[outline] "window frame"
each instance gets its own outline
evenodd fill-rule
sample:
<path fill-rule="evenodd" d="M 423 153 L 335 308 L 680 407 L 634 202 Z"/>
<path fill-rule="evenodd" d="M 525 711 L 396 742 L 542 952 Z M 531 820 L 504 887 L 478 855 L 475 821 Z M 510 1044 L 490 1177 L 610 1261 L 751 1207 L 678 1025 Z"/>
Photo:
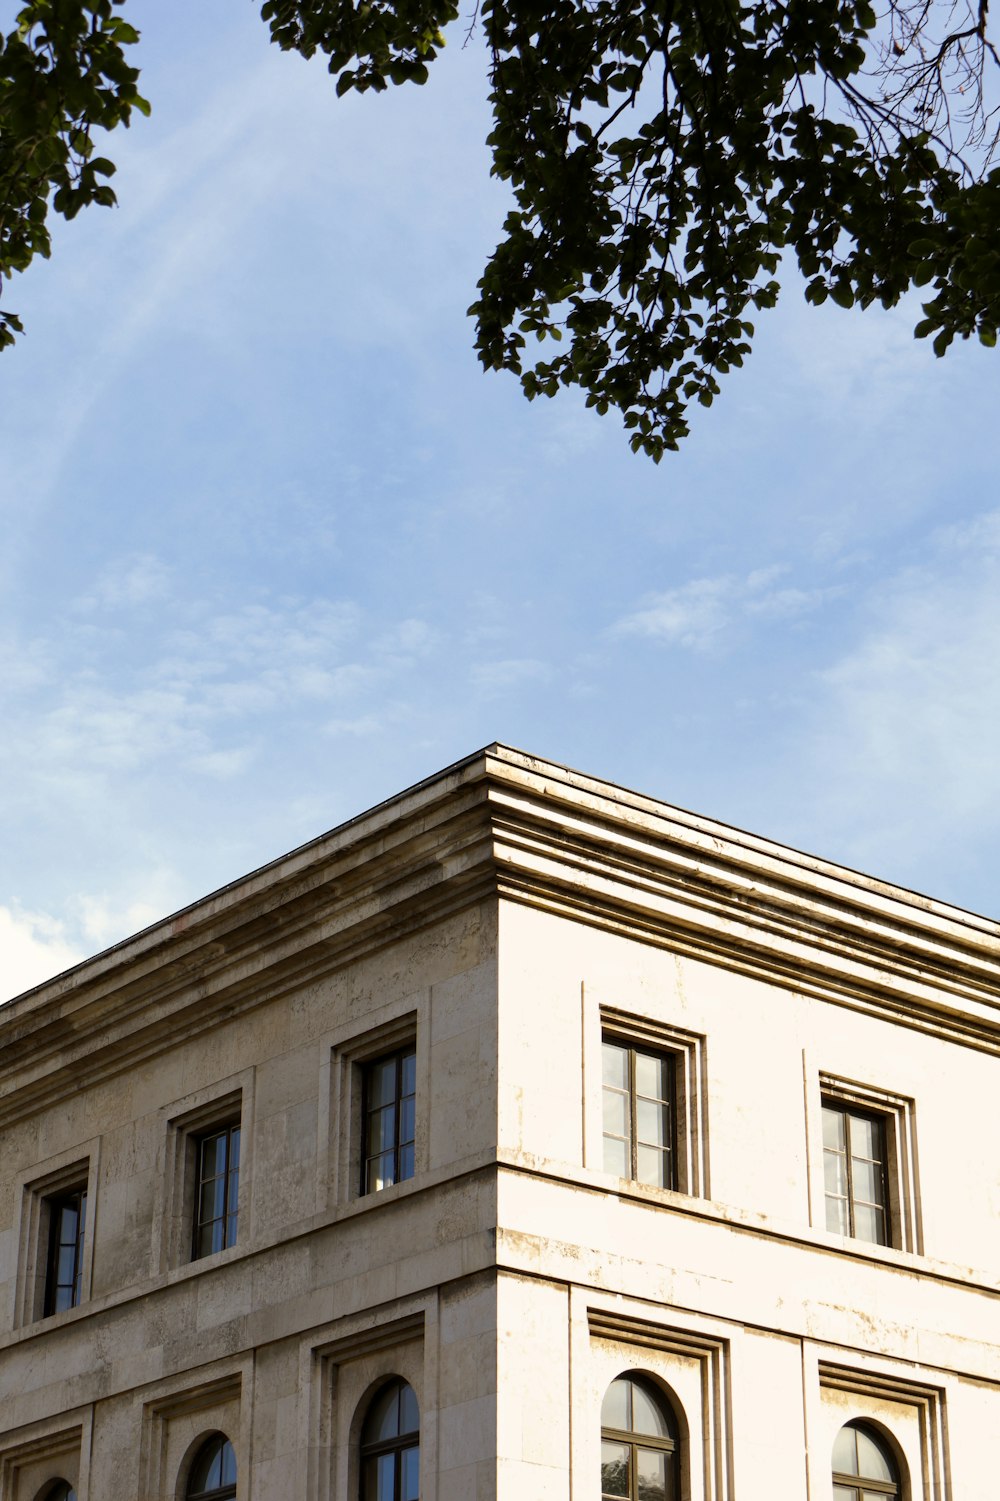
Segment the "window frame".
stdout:
<path fill-rule="evenodd" d="M 814 1228 L 861 1253 L 879 1255 L 896 1251 L 923 1255 L 924 1245 L 921 1219 L 915 1100 L 911 1098 L 813 1067 L 811 1050 L 803 1050 L 803 1062 L 806 1080 L 811 1076 L 816 1083 L 806 1089 L 806 1127 L 808 1151 L 810 1222 Z M 827 1106 L 876 1119 L 884 1126 L 884 1145 L 887 1242 L 882 1244 L 827 1228 L 823 1120 L 823 1108 Z"/>
<path fill-rule="evenodd" d="M 190 1261 L 195 1262 L 232 1248 L 237 1243 L 240 1213 L 239 1197 L 242 1156 L 242 1118 L 238 1115 L 218 1121 L 213 1127 L 192 1134 L 194 1158 Z M 201 1218 L 203 1190 L 207 1182 L 216 1181 L 220 1176 L 224 1181 L 222 1215 L 206 1219 Z M 226 1165 L 222 1174 L 215 1174 L 210 1178 L 204 1177 L 204 1161 L 206 1145 L 224 1136 L 226 1141 Z M 206 1227 L 222 1222 L 222 1245 L 204 1249 L 200 1248 L 201 1233 Z M 234 1134 L 236 1139 L 236 1163 L 233 1167 L 233 1146 Z M 235 1178 L 235 1194 L 232 1186 Z"/>
<path fill-rule="evenodd" d="M 895 1474 L 895 1480 L 888 1482 L 878 1479 L 831 1470 L 831 1484 L 855 1491 L 855 1496 L 851 1501 L 866 1501 L 866 1493 L 886 1497 L 888 1501 L 901 1501 L 903 1492 L 899 1464 L 888 1443 L 881 1433 L 870 1424 L 861 1419 L 851 1419 L 838 1428 L 834 1443 L 845 1429 L 863 1432 L 882 1454 Z"/>
<path fill-rule="evenodd" d="M 605 1442 L 626 1445 L 629 1449 L 629 1488 L 627 1496 L 618 1498 L 603 1490 L 603 1475 L 601 1479 L 600 1501 L 639 1501 L 637 1450 L 645 1449 L 669 1455 L 670 1492 L 666 1501 L 680 1501 L 682 1489 L 680 1425 L 672 1404 L 655 1379 L 647 1372 L 633 1368 L 621 1372 L 608 1384 L 602 1398 L 602 1408 L 612 1387 L 619 1381 L 627 1381 L 645 1391 L 674 1430 L 668 1438 L 644 1434 L 634 1430 L 620 1430 L 601 1424 L 600 1435 L 602 1449 Z"/>
<path fill-rule="evenodd" d="M 47 1318 L 72 1317 L 90 1301 L 92 1287 L 94 1246 L 93 1221 L 96 1208 L 101 1140 L 97 1138 L 21 1173 L 15 1181 L 20 1188 L 21 1208 L 18 1239 L 18 1259 L 15 1292 L 13 1328 L 20 1328 Z M 67 1308 L 49 1312 L 49 1282 L 52 1247 L 52 1208 L 59 1200 L 79 1192 L 87 1195 L 87 1213 L 78 1253 L 79 1299 Z"/>
<path fill-rule="evenodd" d="M 380 1459 L 391 1454 L 398 1459 L 393 1468 L 393 1490 L 392 1501 L 405 1501 L 401 1494 L 403 1470 L 401 1459 L 403 1454 L 415 1450 L 417 1455 L 418 1495 L 409 1501 L 419 1501 L 420 1477 L 421 1418 L 419 1401 L 411 1383 L 398 1375 L 381 1382 L 371 1394 L 365 1405 L 358 1438 L 359 1501 L 376 1501 L 376 1496 L 371 1493 L 368 1482 L 371 1461 Z M 410 1390 L 417 1413 L 417 1428 L 384 1440 L 365 1441 L 364 1434 L 376 1403 L 390 1390 L 395 1390 L 397 1403 L 404 1389 Z"/>
<path fill-rule="evenodd" d="M 602 1164 L 604 1171 L 644 1186 L 677 1191 L 680 1180 L 678 1142 L 678 1087 L 679 1059 L 674 1051 L 653 1046 L 605 1029 L 601 1035 L 602 1082 Z M 636 1081 L 637 1059 L 640 1055 L 666 1067 L 667 1095 L 655 1097 L 655 1103 L 665 1105 L 668 1113 L 667 1139 L 664 1146 L 640 1141 L 638 1131 L 639 1100 L 654 1101 L 654 1097 L 640 1094 Z M 614 1174 L 613 1169 L 607 1166 L 605 1144 L 608 1140 L 623 1141 L 622 1137 L 611 1134 L 604 1129 L 603 1110 L 605 1096 L 609 1094 L 626 1096 L 628 1136 L 625 1140 L 629 1171 L 624 1175 Z M 666 1183 L 652 1183 L 640 1177 L 638 1169 L 639 1150 L 644 1144 L 665 1154 L 667 1162 Z M 604 1078 L 604 1060 L 606 1047 L 620 1049 L 626 1053 L 627 1083 L 625 1089 L 608 1085 Z"/>
<path fill-rule="evenodd" d="M 223 1430 L 218 1430 L 206 1436 L 196 1449 L 187 1468 L 187 1476 L 184 1487 L 184 1501 L 234 1501 L 237 1495 L 238 1473 L 238 1464 L 233 1442 Z M 219 1452 L 228 1447 L 233 1456 L 233 1462 L 236 1475 L 233 1481 L 208 1490 L 192 1490 L 193 1472 L 210 1446 L 218 1446 Z"/>
<path fill-rule="evenodd" d="M 892 1122 L 881 1112 L 865 1109 L 831 1095 L 822 1095 L 821 1100 L 824 1125 L 826 1112 L 840 1115 L 844 1150 L 835 1150 L 827 1145 L 824 1129 L 823 1144 L 824 1166 L 824 1218 L 827 1230 L 834 1234 L 846 1234 L 849 1238 L 880 1246 L 894 1246 L 894 1230 L 889 1180 L 889 1144 Z M 865 1122 L 876 1129 L 880 1156 L 873 1159 L 853 1151 L 854 1122 Z M 864 1199 L 855 1189 L 855 1162 L 869 1161 L 878 1169 L 873 1175 L 881 1200 Z M 826 1183 L 826 1161 L 828 1154 L 843 1158 L 846 1194 L 831 1194 Z M 880 1213 L 884 1239 L 858 1233 L 858 1208 L 876 1209 Z M 848 1227 L 846 1232 L 830 1224 L 830 1202 L 845 1203 Z"/>
<path fill-rule="evenodd" d="M 360 1194 L 364 1197 L 383 1192 L 416 1176 L 416 1146 L 418 1081 L 416 1044 L 415 1040 L 361 1062 L 361 1171 Z M 386 1109 L 386 1105 L 371 1106 L 371 1094 L 374 1071 L 391 1063 L 395 1065 L 394 1088 L 391 1103 L 394 1109 L 393 1137 L 392 1148 L 372 1153 L 371 1121 L 377 1112 Z M 372 1185 L 372 1165 L 386 1157 L 391 1151 L 393 1179 L 377 1186 Z M 404 1138 L 401 1134 L 403 1103 L 408 1100 L 413 1101 L 413 1136 Z M 404 1067 L 412 1059 L 413 1089 L 404 1093 Z M 400 1154 L 408 1147 L 410 1154 L 410 1171 L 400 1174 Z"/>
<path fill-rule="evenodd" d="M 80 1306 L 83 1300 L 84 1254 L 86 1241 L 88 1186 L 85 1178 L 81 1183 L 43 1196 L 43 1215 L 46 1222 L 46 1262 L 43 1283 L 41 1317 L 47 1318 Z M 72 1244 L 73 1253 L 73 1273 L 71 1283 L 64 1283 L 59 1280 L 61 1252 Z M 76 1213 L 76 1230 L 71 1243 L 61 1239 L 62 1217 L 67 1210 Z M 68 1285 L 72 1288 L 70 1301 L 60 1306 L 59 1293 L 61 1288 Z"/>

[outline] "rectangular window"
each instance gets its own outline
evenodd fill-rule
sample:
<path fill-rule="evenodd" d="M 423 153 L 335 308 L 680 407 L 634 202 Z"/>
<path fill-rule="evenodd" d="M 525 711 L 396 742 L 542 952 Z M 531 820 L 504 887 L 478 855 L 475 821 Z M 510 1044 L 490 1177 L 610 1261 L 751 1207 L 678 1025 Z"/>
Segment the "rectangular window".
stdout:
<path fill-rule="evenodd" d="M 82 1297 L 83 1257 L 85 1238 L 87 1192 L 85 1186 L 44 1198 L 44 1209 L 48 1219 L 48 1244 L 42 1316 L 48 1316 L 79 1305 Z"/>
<path fill-rule="evenodd" d="M 237 1240 L 240 1149 L 241 1127 L 237 1122 L 222 1126 L 195 1138 L 196 1164 L 192 1259 L 198 1259 L 233 1246 Z"/>
<path fill-rule="evenodd" d="M 888 1187 L 887 1124 L 884 1116 L 857 1108 L 852 1104 L 825 1097 L 822 1101 L 826 1224 L 828 1230 L 874 1244 L 892 1245 Z"/>
<path fill-rule="evenodd" d="M 621 1039 L 604 1037 L 602 1048 L 603 1100 L 603 1170 L 642 1183 L 670 1189 L 677 1188 L 676 1147 L 676 1072 L 674 1055 L 635 1046 Z"/>
<path fill-rule="evenodd" d="M 413 1177 L 415 1169 L 415 1130 L 416 1052 L 412 1046 L 365 1065 L 363 1096 L 364 1143 L 362 1193 L 376 1192 L 393 1184 Z"/>

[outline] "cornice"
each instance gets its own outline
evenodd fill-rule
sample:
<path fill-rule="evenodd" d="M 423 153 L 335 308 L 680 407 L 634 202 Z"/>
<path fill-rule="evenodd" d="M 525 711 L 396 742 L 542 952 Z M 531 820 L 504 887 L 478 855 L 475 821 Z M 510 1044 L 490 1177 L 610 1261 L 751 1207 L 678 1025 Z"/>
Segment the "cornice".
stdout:
<path fill-rule="evenodd" d="M 511 749 L 495 744 L 0 1008 L 0 1122 L 38 1103 L 53 1090 L 123 1070 L 193 1033 L 316 979 L 370 951 L 471 906 L 500 897 L 583 922 L 989 1051 L 1000 1051 L 1000 927 L 995 923 Z"/>

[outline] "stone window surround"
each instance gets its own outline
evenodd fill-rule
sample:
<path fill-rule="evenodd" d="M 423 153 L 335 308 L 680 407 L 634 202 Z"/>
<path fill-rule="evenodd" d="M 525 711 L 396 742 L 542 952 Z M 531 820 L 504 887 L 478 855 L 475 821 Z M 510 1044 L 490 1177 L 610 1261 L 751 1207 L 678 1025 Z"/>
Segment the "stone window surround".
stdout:
<path fill-rule="evenodd" d="M 421 1498 L 433 1488 L 436 1469 L 435 1377 L 429 1363 L 436 1336 L 436 1300 L 421 1299 L 385 1310 L 385 1317 L 373 1325 L 367 1317 L 348 1317 L 322 1331 L 312 1331 L 300 1348 L 300 1390 L 308 1397 L 301 1405 L 302 1421 L 310 1426 L 303 1433 L 302 1453 L 308 1454 L 309 1471 L 305 1493 L 309 1501 L 334 1501 L 340 1497 L 360 1494 L 360 1436 L 371 1399 L 386 1381 L 398 1376 L 414 1389 L 420 1414 Z"/>
<path fill-rule="evenodd" d="M 901 1472 L 901 1495 L 908 1501 L 932 1501 L 952 1494 L 945 1390 L 913 1381 L 908 1368 L 889 1361 L 854 1354 L 852 1366 L 843 1363 L 843 1351 L 830 1351 L 827 1358 L 821 1348 L 807 1346 L 804 1352 L 807 1404 L 809 1481 L 821 1496 L 829 1492 L 834 1439 L 843 1424 L 858 1419 L 874 1428 L 888 1442 Z"/>
<path fill-rule="evenodd" d="M 13 1501 L 35 1501 L 39 1492 L 59 1479 L 65 1480 L 75 1488 L 78 1501 L 88 1501 L 89 1493 L 87 1458 L 91 1449 L 92 1412 L 87 1408 L 74 1413 L 62 1413 L 34 1424 L 27 1430 L 21 1429 L 17 1441 L 0 1449 L 0 1495 Z"/>
<path fill-rule="evenodd" d="M 604 1003 L 592 1009 L 585 1000 L 586 1048 L 583 1091 L 585 1166 L 603 1172 L 602 1087 L 602 1043 L 606 1039 L 673 1055 L 674 1069 L 676 1159 L 676 1190 L 665 1190 L 634 1182 L 635 1192 L 654 1194 L 678 1192 L 691 1197 L 710 1197 L 707 1118 L 706 1038 L 664 1020 Z"/>
<path fill-rule="evenodd" d="M 806 1127 L 810 1225 L 839 1243 L 843 1238 L 826 1228 L 822 1120 L 822 1107 L 824 1099 L 880 1117 L 885 1125 L 886 1170 L 891 1248 L 920 1255 L 924 1253 L 916 1140 L 915 1103 L 913 1099 L 810 1066 L 808 1055 L 804 1055 L 806 1078 Z M 864 1251 L 870 1243 L 851 1238 L 851 1249 Z M 885 1247 L 870 1245 L 871 1250 L 882 1251 Z"/>
<path fill-rule="evenodd" d="M 166 1106 L 158 1112 L 160 1147 L 157 1177 L 157 1201 L 154 1209 L 151 1254 L 153 1276 L 191 1265 L 216 1265 L 221 1258 L 233 1257 L 246 1249 L 252 1238 L 251 1210 L 252 1204 L 254 1070 L 250 1068 L 216 1082 Z M 192 1250 L 199 1138 L 216 1127 L 238 1120 L 241 1126 L 238 1208 L 238 1244 L 194 1261 Z"/>
<path fill-rule="evenodd" d="M 428 1169 L 427 1105 L 431 1089 L 428 1028 L 422 1024 L 422 1008 L 411 995 L 405 1001 L 382 1009 L 375 1024 L 358 1031 L 356 1022 L 321 1037 L 319 1151 L 321 1211 L 328 1212 L 350 1203 L 377 1205 L 391 1196 L 410 1191 Z M 363 1086 L 365 1065 L 412 1045 L 416 1053 L 416 1127 L 413 1177 L 370 1194 L 361 1194 L 364 1123 L 363 1118 Z"/>
<path fill-rule="evenodd" d="M 65 1319 L 74 1317 L 91 1296 L 95 1229 L 98 1209 L 97 1187 L 101 1139 L 94 1138 L 34 1165 L 18 1177 L 14 1185 L 21 1204 L 18 1263 L 13 1324 L 15 1329 L 46 1319 Z M 87 1216 L 83 1248 L 80 1305 L 47 1316 L 43 1313 L 46 1277 L 48 1266 L 49 1200 L 77 1188 L 85 1188 L 87 1193 Z"/>
<path fill-rule="evenodd" d="M 244 1473 L 249 1460 L 249 1445 L 244 1436 L 252 1433 L 253 1364 L 251 1356 L 235 1362 L 219 1362 L 198 1371 L 185 1371 L 156 1385 L 147 1394 L 143 1404 L 139 1464 L 140 1496 L 158 1498 L 184 1494 L 188 1473 L 203 1442 L 214 1432 L 223 1431 L 236 1452 L 238 1477 Z"/>

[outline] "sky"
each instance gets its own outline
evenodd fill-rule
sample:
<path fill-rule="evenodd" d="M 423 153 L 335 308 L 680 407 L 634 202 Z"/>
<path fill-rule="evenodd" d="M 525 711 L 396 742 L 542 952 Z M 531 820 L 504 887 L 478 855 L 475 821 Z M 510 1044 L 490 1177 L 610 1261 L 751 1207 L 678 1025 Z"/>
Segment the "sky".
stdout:
<path fill-rule="evenodd" d="M 252 5 L 231 0 L 128 0 L 152 116 L 112 138 L 119 206 L 56 224 L 54 252 L 3 292 L 28 329 L 0 365 L 0 1001 L 40 982 L 495 739 L 989 916 L 1000 916 L 996 845 L 1000 831 L 1000 498 L 996 493 L 998 353 L 960 344 L 942 362 L 912 336 L 916 301 L 889 312 L 808 308 L 793 274 L 777 311 L 759 315 L 755 353 L 660 467 L 630 452 L 619 418 L 587 412 L 574 392 L 527 404 L 513 376 L 481 372 L 466 311 L 507 209 L 506 189 L 488 176 L 485 56 L 460 24 L 426 86 L 338 100 L 323 64 L 278 53 Z M 0 0 L 5 30 L 17 6 Z"/>

